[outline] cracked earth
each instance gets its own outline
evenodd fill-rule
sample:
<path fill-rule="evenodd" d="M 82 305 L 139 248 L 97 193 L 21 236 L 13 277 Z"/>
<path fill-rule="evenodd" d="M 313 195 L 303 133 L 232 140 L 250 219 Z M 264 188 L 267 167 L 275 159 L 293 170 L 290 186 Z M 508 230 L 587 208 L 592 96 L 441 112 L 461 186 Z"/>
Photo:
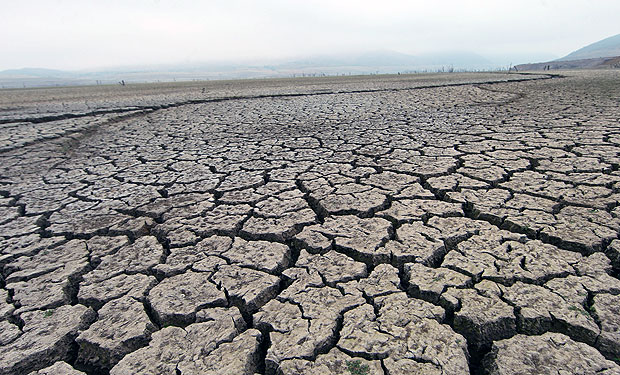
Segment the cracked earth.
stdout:
<path fill-rule="evenodd" d="M 0 374 L 266 374 L 270 375 L 539 374 L 620 374 L 620 73 L 611 71 L 555 75 L 487 74 L 351 77 L 36 90 L 4 90 L 0 97 Z"/>

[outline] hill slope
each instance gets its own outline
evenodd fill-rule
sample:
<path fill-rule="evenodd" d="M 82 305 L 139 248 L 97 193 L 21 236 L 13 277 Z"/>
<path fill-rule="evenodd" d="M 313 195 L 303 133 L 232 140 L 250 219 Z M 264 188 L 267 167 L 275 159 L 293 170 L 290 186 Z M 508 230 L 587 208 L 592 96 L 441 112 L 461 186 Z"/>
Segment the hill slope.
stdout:
<path fill-rule="evenodd" d="M 584 69 L 616 69 L 620 68 L 620 56 L 614 57 L 607 57 L 573 60 L 561 61 L 557 60 L 553 61 L 537 63 L 523 64 L 517 65 L 516 68 L 518 71 L 541 70 L 561 70 Z"/>
<path fill-rule="evenodd" d="M 586 46 L 571 53 L 555 61 L 564 61 L 588 59 L 608 57 L 620 56 L 620 34 L 604 39 Z"/>

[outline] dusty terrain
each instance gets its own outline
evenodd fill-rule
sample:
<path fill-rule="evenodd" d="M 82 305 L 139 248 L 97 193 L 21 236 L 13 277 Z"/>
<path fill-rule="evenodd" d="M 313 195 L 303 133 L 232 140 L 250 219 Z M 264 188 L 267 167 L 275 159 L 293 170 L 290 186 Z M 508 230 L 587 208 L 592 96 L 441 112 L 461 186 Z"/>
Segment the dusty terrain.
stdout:
<path fill-rule="evenodd" d="M 530 71 L 553 70 L 567 70 L 590 69 L 596 69 L 600 70 L 605 69 L 616 69 L 620 68 L 620 56 L 614 57 L 605 57 L 577 60 L 553 61 L 538 63 L 521 64 L 516 66 L 517 71 Z"/>
<path fill-rule="evenodd" d="M 251 81 L 0 91 L 0 374 L 355 374 L 620 374 L 620 207 L 620 73 L 589 71 L 542 75 L 456 74 L 417 76 L 346 77 L 298 80 Z"/>

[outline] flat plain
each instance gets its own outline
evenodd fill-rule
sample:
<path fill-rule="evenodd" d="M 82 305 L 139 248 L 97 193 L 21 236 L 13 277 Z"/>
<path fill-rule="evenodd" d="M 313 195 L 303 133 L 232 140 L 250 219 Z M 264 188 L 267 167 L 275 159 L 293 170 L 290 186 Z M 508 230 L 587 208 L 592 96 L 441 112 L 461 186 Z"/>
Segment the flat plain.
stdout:
<path fill-rule="evenodd" d="M 0 90 L 0 374 L 278 374 L 282 375 L 529 374 L 620 374 L 620 70 L 531 74 L 485 73 L 314 78 L 11 90 Z"/>

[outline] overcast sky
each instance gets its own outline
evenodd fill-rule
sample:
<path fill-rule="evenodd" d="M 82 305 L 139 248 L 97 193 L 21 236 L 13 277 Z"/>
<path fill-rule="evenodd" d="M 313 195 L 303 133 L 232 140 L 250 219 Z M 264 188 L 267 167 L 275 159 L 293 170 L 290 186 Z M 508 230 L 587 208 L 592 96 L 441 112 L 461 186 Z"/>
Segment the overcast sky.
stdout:
<path fill-rule="evenodd" d="M 354 52 L 387 49 L 414 55 L 442 51 L 469 51 L 484 55 L 545 55 L 559 57 L 592 42 L 620 33 L 620 0 L 538 0 L 413 1 L 389 0 L 370 1 L 360 0 L 212 0 L 208 1 L 188 0 L 0 0 L 0 70 L 27 67 L 39 67 L 61 69 L 85 69 L 129 65 L 189 63 L 212 61 L 293 58 L 338 52 Z"/>

